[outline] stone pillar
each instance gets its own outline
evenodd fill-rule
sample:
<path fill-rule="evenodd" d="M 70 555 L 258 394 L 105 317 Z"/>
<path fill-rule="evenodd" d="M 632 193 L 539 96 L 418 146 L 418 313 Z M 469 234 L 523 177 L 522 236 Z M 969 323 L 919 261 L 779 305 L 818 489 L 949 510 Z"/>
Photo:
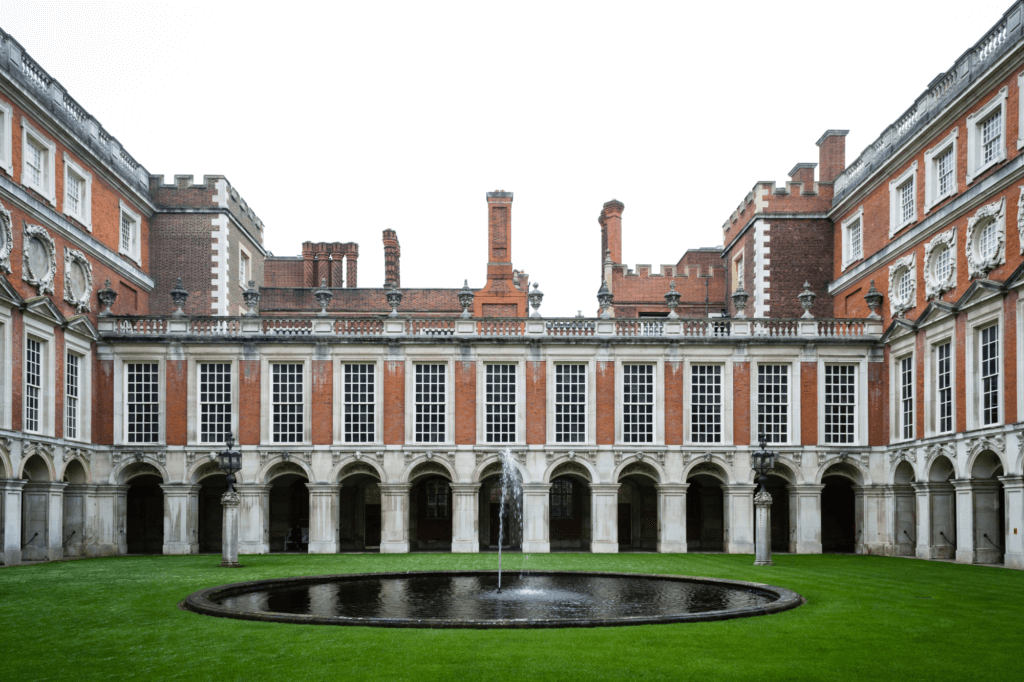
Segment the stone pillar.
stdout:
<path fill-rule="evenodd" d="M 933 559 L 955 559 L 956 530 L 952 523 L 956 502 L 953 486 L 946 482 L 913 483 L 914 490 L 918 491 L 919 512 L 918 519 L 918 558 Z"/>
<path fill-rule="evenodd" d="M 127 553 L 127 548 L 125 528 L 126 524 L 127 490 L 129 486 L 123 485 L 100 484 L 95 487 L 95 505 L 91 507 L 91 516 L 87 523 L 91 530 L 95 556 L 110 556 Z"/>
<path fill-rule="evenodd" d="M 338 524 L 339 520 L 339 503 L 340 487 L 336 484 L 321 484 L 305 483 L 309 493 L 310 515 L 309 540 L 308 553 L 318 553 L 337 553 L 339 540 Z"/>
<path fill-rule="evenodd" d="M 927 483 L 914 483 L 910 486 L 915 491 L 916 503 L 916 520 L 914 536 L 916 540 L 914 552 L 915 557 L 921 559 L 930 559 L 931 516 L 930 511 L 931 505 L 929 488 Z"/>
<path fill-rule="evenodd" d="M 885 490 L 880 487 L 854 485 L 856 524 L 857 530 L 855 548 L 855 552 L 861 554 L 884 554 L 887 523 L 887 516 L 885 512 Z"/>
<path fill-rule="evenodd" d="M 725 502 L 724 519 L 726 527 L 726 533 L 725 552 L 733 554 L 754 554 L 753 521 L 753 492 L 756 487 L 752 484 L 723 484 Z"/>
<path fill-rule="evenodd" d="M 968 479 L 951 480 L 955 491 L 956 519 L 956 537 L 954 541 L 956 545 L 955 560 L 959 563 L 974 563 L 975 555 L 974 528 L 975 524 L 973 482 Z"/>
<path fill-rule="evenodd" d="M 382 535 L 380 553 L 406 553 L 410 551 L 410 544 L 408 535 L 409 519 L 409 500 L 410 484 L 381 484 Z"/>
<path fill-rule="evenodd" d="M 1004 487 L 1006 519 L 1004 565 L 1008 568 L 1024 569 L 1024 475 L 998 477 Z"/>
<path fill-rule="evenodd" d="M 62 502 L 63 488 L 68 484 L 60 482 L 41 482 L 27 481 L 23 491 L 23 507 L 25 511 L 22 515 L 22 544 L 27 543 L 22 549 L 22 559 L 32 561 L 49 561 L 61 559 L 63 555 L 62 547 L 63 513 Z"/>
<path fill-rule="evenodd" d="M 973 533 L 974 549 L 973 562 L 980 564 L 1002 563 L 1003 557 L 1003 547 L 1005 538 L 997 537 L 1000 520 L 999 515 L 999 481 L 992 479 L 978 479 L 970 481 L 973 494 L 973 508 L 974 518 Z"/>
<path fill-rule="evenodd" d="M 549 524 L 550 517 L 549 508 L 551 483 L 523 483 L 523 490 L 523 553 L 550 553 Z"/>
<path fill-rule="evenodd" d="M 198 553 L 198 502 L 201 486 L 197 484 L 177 484 L 172 483 L 159 485 L 164 493 L 164 534 L 163 555 L 185 555 Z"/>
<path fill-rule="evenodd" d="M 245 554 L 269 554 L 269 500 L 270 484 L 235 484 L 235 489 L 239 496 L 239 552 Z"/>
<path fill-rule="evenodd" d="M 479 552 L 479 521 L 478 516 L 480 483 L 469 484 L 451 483 L 453 499 L 453 528 L 452 553 L 472 553 Z"/>
<path fill-rule="evenodd" d="M 618 553 L 617 519 L 619 483 L 590 483 L 592 497 L 591 514 L 592 531 L 591 552 L 596 553 Z"/>
<path fill-rule="evenodd" d="M 919 526 L 916 522 L 917 512 L 917 502 L 914 488 L 910 485 L 895 485 L 891 487 L 892 501 L 892 526 L 893 530 L 892 551 L 893 556 L 915 556 L 915 548 L 918 538 Z"/>
<path fill-rule="evenodd" d="M 756 521 L 755 566 L 773 565 L 771 558 L 771 509 L 772 497 L 767 491 L 761 490 L 754 497 L 754 502 L 756 514 Z"/>
<path fill-rule="evenodd" d="M 801 554 L 822 554 L 821 531 L 821 493 L 824 487 L 820 484 L 802 484 L 791 487 L 791 507 L 790 512 L 791 524 L 795 524 L 795 540 L 791 545 L 791 551 Z"/>
<path fill-rule="evenodd" d="M 89 514 L 89 505 L 93 498 L 92 494 L 96 486 L 85 484 L 69 484 L 64 490 L 64 510 L 62 522 L 63 548 L 64 557 L 82 557 L 87 555 L 87 548 L 89 532 L 87 525 Z"/>
<path fill-rule="evenodd" d="M 2 479 L 0 483 L 0 504 L 2 504 L 2 525 L 1 529 L 3 542 L 0 548 L 0 558 L 5 566 L 19 565 L 22 559 L 21 540 L 21 532 L 22 522 L 21 518 L 23 489 L 27 481 L 16 479 Z"/>
<path fill-rule="evenodd" d="M 238 492 L 225 492 L 221 497 L 223 526 L 222 527 L 222 560 L 220 567 L 238 568 L 242 566 L 238 563 L 239 546 L 239 518 L 240 496 Z"/>
<path fill-rule="evenodd" d="M 686 535 L 686 491 L 689 484 L 669 483 L 655 485 L 657 491 L 658 499 L 658 538 L 657 551 L 661 553 L 683 553 L 687 552 Z"/>

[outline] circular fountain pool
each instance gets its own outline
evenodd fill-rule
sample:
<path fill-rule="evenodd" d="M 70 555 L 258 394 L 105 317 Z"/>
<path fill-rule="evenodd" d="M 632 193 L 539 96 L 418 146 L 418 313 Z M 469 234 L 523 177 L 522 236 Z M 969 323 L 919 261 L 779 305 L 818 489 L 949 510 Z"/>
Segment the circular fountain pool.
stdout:
<path fill-rule="evenodd" d="M 803 598 L 791 590 L 764 584 L 680 576 L 615 573 L 534 571 L 524 576 L 506 571 L 502 577 L 502 590 L 498 593 L 498 574 L 494 570 L 358 574 L 299 577 L 239 583 L 210 588 L 189 595 L 181 605 L 194 612 L 221 617 L 280 622 L 388 627 L 477 628 L 593 627 L 718 620 L 763 615 L 799 607 Z"/>

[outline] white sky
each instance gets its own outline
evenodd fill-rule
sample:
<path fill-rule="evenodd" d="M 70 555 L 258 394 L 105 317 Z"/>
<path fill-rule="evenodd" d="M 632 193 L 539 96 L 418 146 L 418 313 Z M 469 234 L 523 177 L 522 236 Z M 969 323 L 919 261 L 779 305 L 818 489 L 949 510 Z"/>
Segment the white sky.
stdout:
<path fill-rule="evenodd" d="M 359 242 L 359 284 L 383 285 L 382 229 L 396 229 L 402 245 L 402 287 L 484 285 L 486 258 L 486 191 L 513 190 L 513 262 L 545 291 L 544 315 L 593 314 L 601 261 L 598 216 L 603 203 L 613 197 L 625 202 L 623 256 L 626 263 L 675 263 L 687 248 L 722 245 L 721 226 L 758 179 L 782 181 L 796 162 L 817 162 L 815 142 L 826 128 L 848 128 L 847 161 L 852 161 L 1011 6 L 1011 0 L 808 2 L 693 2 L 338 3 L 36 2 L 1 0 L 0 24 L 153 174 L 224 174 L 266 224 L 266 246 L 277 255 L 299 255 L 302 240 Z"/>

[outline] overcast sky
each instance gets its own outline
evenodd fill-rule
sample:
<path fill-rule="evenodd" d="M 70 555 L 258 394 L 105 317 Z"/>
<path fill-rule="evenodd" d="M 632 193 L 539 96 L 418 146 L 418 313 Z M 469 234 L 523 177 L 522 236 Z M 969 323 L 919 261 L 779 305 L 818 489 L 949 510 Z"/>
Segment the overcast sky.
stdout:
<path fill-rule="evenodd" d="M 627 263 L 675 263 L 687 248 L 722 245 L 722 225 L 757 180 L 783 181 L 796 162 L 817 162 L 816 140 L 826 128 L 848 128 L 848 163 L 909 107 L 926 86 L 1000 19 L 1011 0 L 904 2 L 556 2 L 274 3 L 272 11 L 254 10 L 258 3 L 188 2 L 60 3 L 1 0 L 0 24 L 153 174 L 224 174 L 266 224 L 266 246 L 277 255 L 299 255 L 302 240 L 359 242 L 359 284 L 383 285 L 382 229 L 396 229 L 402 245 L 402 287 L 483 286 L 486 266 L 486 191 L 514 191 L 512 260 L 547 294 L 541 311 L 549 316 L 594 312 L 600 279 L 599 209 L 611 197 L 624 202 L 623 257 Z"/>

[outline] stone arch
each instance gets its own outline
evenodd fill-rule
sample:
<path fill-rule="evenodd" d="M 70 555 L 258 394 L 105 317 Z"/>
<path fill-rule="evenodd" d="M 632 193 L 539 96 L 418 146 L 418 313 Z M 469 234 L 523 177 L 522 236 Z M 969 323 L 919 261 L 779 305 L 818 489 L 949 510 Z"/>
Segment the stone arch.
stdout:
<path fill-rule="evenodd" d="M 664 472 L 663 468 L 648 460 L 639 461 L 632 459 L 628 461 L 621 463 L 615 470 L 612 477 L 612 481 L 619 482 L 624 476 L 634 475 L 643 476 L 650 479 L 655 483 L 660 483 L 665 481 L 667 477 Z"/>
<path fill-rule="evenodd" d="M 850 479 L 855 485 L 871 485 L 870 476 L 868 472 L 860 463 L 850 459 L 843 460 L 838 457 L 834 457 L 823 463 L 819 468 L 816 477 L 815 484 L 822 484 L 822 479 L 826 476 L 841 476 Z"/>
<path fill-rule="evenodd" d="M 84 471 L 85 476 L 85 480 L 77 481 L 71 480 L 72 483 L 91 483 L 91 467 L 88 461 L 77 451 L 73 451 L 69 457 L 65 452 L 66 458 L 63 464 L 63 470 L 61 474 L 61 480 L 69 477 L 69 469 L 74 462 Z"/>
<path fill-rule="evenodd" d="M 164 483 L 168 482 L 170 478 L 165 469 L 159 464 L 149 461 L 133 462 L 124 464 L 112 473 L 112 479 L 117 483 L 122 484 L 126 484 L 131 480 L 140 476 L 150 475 L 159 477 Z"/>
<path fill-rule="evenodd" d="M 588 462 L 579 459 L 571 461 L 563 458 L 563 459 L 550 465 L 546 471 L 543 478 L 543 483 L 551 483 L 556 477 L 564 475 L 574 475 L 583 479 L 588 483 L 592 483 L 597 482 L 599 477 L 595 468 Z"/>
<path fill-rule="evenodd" d="M 890 479 L 893 485 L 910 485 L 916 481 L 916 471 L 909 461 L 900 459 L 896 461 L 891 470 Z"/>
<path fill-rule="evenodd" d="M 709 461 L 702 459 L 691 463 L 684 468 L 683 477 L 684 483 L 689 477 L 703 474 L 711 476 L 719 480 L 722 485 L 732 483 L 729 476 L 728 472 L 731 468 L 723 461 L 718 461 L 717 457 Z"/>
<path fill-rule="evenodd" d="M 308 465 L 301 461 L 294 460 L 286 461 L 278 460 L 267 465 L 262 472 L 262 476 L 258 476 L 256 479 L 263 483 L 270 483 L 276 478 L 284 475 L 291 474 L 298 475 L 306 478 L 309 483 L 314 481 L 312 472 Z"/>
<path fill-rule="evenodd" d="M 431 460 L 421 460 L 410 465 L 403 474 L 402 481 L 411 484 L 421 477 L 432 475 L 438 475 L 448 479 L 451 482 L 456 482 L 458 478 L 452 466 L 446 460 L 435 458 Z"/>
<path fill-rule="evenodd" d="M 376 463 L 365 460 L 354 460 L 340 465 L 336 473 L 331 476 L 331 480 L 340 483 L 347 478 L 358 475 L 368 475 L 376 478 L 378 482 L 382 482 L 386 480 L 382 469 Z"/>
<path fill-rule="evenodd" d="M 487 477 L 501 473 L 501 464 L 496 455 L 485 458 L 478 464 L 473 473 L 472 482 L 483 482 Z M 512 462 L 522 482 L 529 482 L 528 477 L 528 472 L 518 459 L 513 457 Z"/>
<path fill-rule="evenodd" d="M 28 455 L 24 453 L 20 465 L 19 478 L 28 479 L 37 482 L 44 482 L 57 480 L 56 472 L 52 458 L 47 455 L 43 450 L 33 449 L 28 451 Z"/>
<path fill-rule="evenodd" d="M 66 462 L 62 476 L 62 480 L 66 480 L 69 484 L 85 484 L 89 483 L 90 477 L 84 462 L 78 458 L 74 457 Z"/>
<path fill-rule="evenodd" d="M 216 460 L 211 460 L 208 459 L 194 463 L 186 477 L 187 481 L 192 484 L 197 484 L 207 477 L 218 475 L 224 475 L 224 471 L 220 467 Z"/>
<path fill-rule="evenodd" d="M 990 449 L 984 449 L 972 455 L 968 463 L 966 471 L 972 479 L 987 479 L 997 475 L 1005 475 L 1007 468 L 1002 456 L 994 450 Z M 1003 473 L 1001 474 L 993 473 L 1001 469 Z"/>
<path fill-rule="evenodd" d="M 4 439 L 0 439 L 0 478 L 10 478 L 13 470 L 11 463 L 9 451 L 3 446 Z"/>
<path fill-rule="evenodd" d="M 777 477 L 786 481 L 787 485 L 795 485 L 803 483 L 803 477 L 799 474 L 800 470 L 792 460 L 786 459 L 779 457 L 776 461 L 775 468 L 767 475 Z M 747 482 L 757 484 L 757 474 L 752 469 L 748 475 Z"/>
<path fill-rule="evenodd" d="M 927 480 L 931 482 L 946 482 L 958 477 L 954 463 L 945 455 L 938 455 L 933 459 L 929 465 L 927 473 Z"/>

